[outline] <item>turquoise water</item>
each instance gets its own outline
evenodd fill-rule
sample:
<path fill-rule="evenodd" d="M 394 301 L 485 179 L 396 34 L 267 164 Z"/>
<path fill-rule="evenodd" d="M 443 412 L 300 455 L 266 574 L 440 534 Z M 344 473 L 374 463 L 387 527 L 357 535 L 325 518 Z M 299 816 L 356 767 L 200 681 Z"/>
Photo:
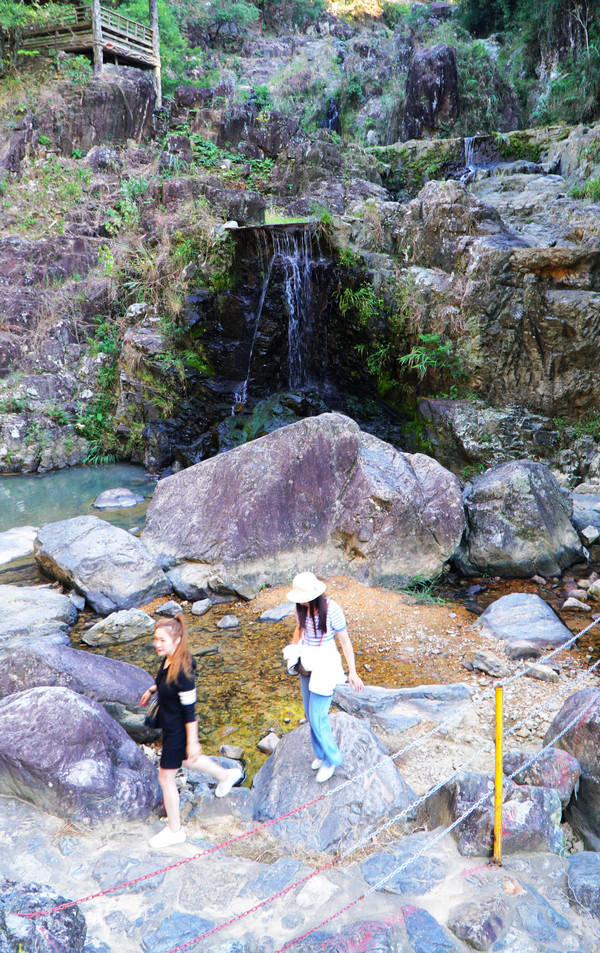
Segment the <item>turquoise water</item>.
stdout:
<path fill-rule="evenodd" d="M 127 529 L 143 525 L 148 500 L 153 492 L 156 481 L 142 467 L 126 464 L 115 464 L 101 467 L 84 466 L 49 472 L 45 474 L 9 475 L 0 476 L 0 532 L 19 526 L 30 525 L 39 527 L 45 524 L 79 515 L 94 515 Z M 130 509 L 102 510 L 94 509 L 92 504 L 98 495 L 105 490 L 117 487 L 126 487 L 146 498 L 144 503 Z"/>

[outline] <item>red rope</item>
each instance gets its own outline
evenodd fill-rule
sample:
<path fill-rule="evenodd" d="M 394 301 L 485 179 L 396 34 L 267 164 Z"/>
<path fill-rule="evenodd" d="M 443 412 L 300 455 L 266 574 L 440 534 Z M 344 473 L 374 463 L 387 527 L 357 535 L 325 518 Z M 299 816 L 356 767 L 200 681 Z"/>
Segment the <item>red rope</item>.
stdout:
<path fill-rule="evenodd" d="M 91 901 L 145 881 L 161 874 L 189 863 L 238 842 L 264 830 L 273 825 L 323 800 L 328 795 L 323 794 L 275 818 L 268 820 L 248 831 L 233 837 L 173 863 L 128 881 L 124 881 L 107 888 L 77 899 L 68 901 L 48 909 L 27 913 L 17 913 L 22 917 L 32 919 L 46 916 Z"/>
<path fill-rule="evenodd" d="M 56 953 L 61 953 L 56 946 L 48 932 L 44 928 L 41 924 L 34 924 L 35 928 L 38 929 L 48 944 L 52 946 Z"/>
<path fill-rule="evenodd" d="M 317 875 L 333 867 L 339 862 L 339 857 L 335 859 L 306 875 L 306 876 L 284 888 L 280 891 L 261 901 L 252 907 L 236 915 L 229 920 L 217 925 L 201 934 L 168 951 L 168 953 L 178 953 L 213 935 L 243 919 L 251 914 L 256 912 L 277 899 L 286 895 L 293 890 L 304 884 Z"/>

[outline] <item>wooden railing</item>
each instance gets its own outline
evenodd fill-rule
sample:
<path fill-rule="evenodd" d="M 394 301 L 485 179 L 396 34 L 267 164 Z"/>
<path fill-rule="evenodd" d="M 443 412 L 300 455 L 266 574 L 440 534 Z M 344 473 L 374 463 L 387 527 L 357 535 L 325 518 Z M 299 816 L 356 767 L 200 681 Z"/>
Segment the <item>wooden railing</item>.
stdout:
<path fill-rule="evenodd" d="M 147 45 L 151 50 L 153 41 L 152 29 L 136 21 L 133 21 L 114 11 L 101 7 L 101 21 L 103 29 L 107 28 L 116 32 L 120 35 L 134 40 L 143 45 Z"/>
<path fill-rule="evenodd" d="M 45 49 L 51 48 L 74 49 L 93 46 L 93 27 L 91 7 L 81 5 L 66 11 L 58 20 L 24 30 L 20 44 L 23 49 Z M 148 63 L 154 64 L 153 32 L 150 27 L 128 18 L 108 8 L 100 7 L 100 18 L 103 46 L 107 49 L 121 49 L 124 55 L 130 54 Z"/>

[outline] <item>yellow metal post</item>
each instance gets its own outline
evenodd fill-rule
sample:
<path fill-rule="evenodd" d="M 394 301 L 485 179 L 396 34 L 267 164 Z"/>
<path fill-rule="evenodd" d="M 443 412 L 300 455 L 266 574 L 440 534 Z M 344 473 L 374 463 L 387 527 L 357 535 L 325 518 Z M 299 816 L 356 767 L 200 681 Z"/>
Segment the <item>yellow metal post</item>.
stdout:
<path fill-rule="evenodd" d="M 502 865 L 502 829 L 503 825 L 502 812 L 502 803 L 503 763 L 502 748 L 503 726 L 503 689 L 501 685 L 496 688 L 495 703 L 495 799 L 494 822 L 494 844 L 493 859 L 495 863 Z"/>

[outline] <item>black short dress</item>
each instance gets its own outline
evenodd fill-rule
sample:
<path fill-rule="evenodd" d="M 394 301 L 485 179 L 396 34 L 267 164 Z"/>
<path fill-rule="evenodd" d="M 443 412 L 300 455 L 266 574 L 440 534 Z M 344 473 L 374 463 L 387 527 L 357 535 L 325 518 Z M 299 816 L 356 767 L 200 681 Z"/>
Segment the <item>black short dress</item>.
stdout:
<path fill-rule="evenodd" d="M 189 676 L 181 669 L 174 681 L 167 681 L 168 666 L 166 670 L 162 660 L 156 679 L 158 693 L 160 717 L 160 725 L 163 735 L 163 743 L 160 766 L 165 769 L 178 769 L 186 756 L 186 724 L 196 720 L 196 696 L 195 679 L 196 663 L 192 657 L 192 668 Z"/>

